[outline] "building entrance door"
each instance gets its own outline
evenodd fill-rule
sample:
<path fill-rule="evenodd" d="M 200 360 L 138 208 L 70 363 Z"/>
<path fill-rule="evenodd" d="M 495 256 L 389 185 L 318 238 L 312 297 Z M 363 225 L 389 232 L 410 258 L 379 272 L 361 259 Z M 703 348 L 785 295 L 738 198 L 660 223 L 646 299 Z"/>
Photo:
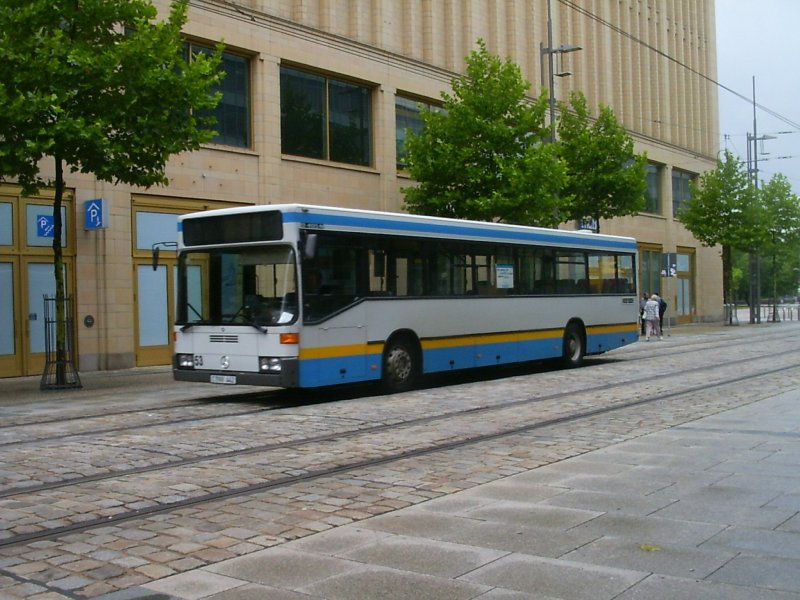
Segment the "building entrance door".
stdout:
<path fill-rule="evenodd" d="M 151 262 L 144 263 L 137 260 L 135 266 L 136 301 L 137 311 L 136 342 L 136 366 L 164 365 L 171 363 L 172 349 L 171 327 L 174 322 L 174 309 L 175 303 L 174 288 L 175 272 L 174 259 L 165 260 L 162 255 L 158 268 L 154 271 Z"/>
<path fill-rule="evenodd" d="M 52 263 L 30 258 L 21 260 L 22 269 L 19 260 L 0 260 L 0 377 L 28 376 L 41 374 L 46 360 L 44 304 L 44 296 L 53 297 L 55 293 L 55 282 Z M 65 277 L 69 282 L 70 262 L 65 260 Z M 15 318 L 16 314 L 23 318 Z"/>
<path fill-rule="evenodd" d="M 0 260 L 0 377 L 20 376 L 24 374 L 23 367 L 23 353 L 18 351 L 22 346 L 22 332 L 15 317 L 20 303 L 19 294 L 19 261 L 14 258 Z"/>

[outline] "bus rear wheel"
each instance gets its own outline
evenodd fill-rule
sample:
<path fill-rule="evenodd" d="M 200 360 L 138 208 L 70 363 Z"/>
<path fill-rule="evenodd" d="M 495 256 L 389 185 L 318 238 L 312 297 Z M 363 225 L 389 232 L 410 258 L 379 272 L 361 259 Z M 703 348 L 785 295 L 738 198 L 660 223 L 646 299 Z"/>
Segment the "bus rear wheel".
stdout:
<path fill-rule="evenodd" d="M 421 369 L 419 355 L 414 344 L 407 337 L 393 338 L 387 345 L 384 355 L 382 386 L 385 392 L 390 393 L 402 392 L 412 389 L 417 383 Z"/>
<path fill-rule="evenodd" d="M 565 330 L 563 341 L 563 347 L 562 362 L 565 367 L 569 368 L 573 368 L 582 366 L 584 360 L 586 348 L 585 347 L 585 337 L 582 327 L 575 323 L 570 323 Z"/>

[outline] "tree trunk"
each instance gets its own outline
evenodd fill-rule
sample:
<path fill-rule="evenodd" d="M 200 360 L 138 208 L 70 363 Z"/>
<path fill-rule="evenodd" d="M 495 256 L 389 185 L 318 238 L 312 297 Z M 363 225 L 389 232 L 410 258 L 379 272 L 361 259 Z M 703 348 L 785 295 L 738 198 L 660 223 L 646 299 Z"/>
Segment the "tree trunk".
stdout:
<path fill-rule="evenodd" d="M 780 320 L 778 316 L 777 279 L 777 254 L 774 236 L 773 239 L 772 268 L 773 297 L 772 316 L 771 322 L 779 322 Z"/>
<path fill-rule="evenodd" d="M 734 319 L 733 320 L 734 309 L 731 295 L 732 287 L 732 248 L 727 245 L 723 245 L 722 250 L 723 287 L 723 295 L 724 303 L 727 308 L 727 324 L 732 326 Z"/>
<path fill-rule="evenodd" d="M 64 185 L 62 159 L 56 154 L 55 159 L 55 196 L 53 208 L 54 236 L 52 244 L 55 284 L 56 330 L 56 384 L 60 386 L 66 384 L 67 333 L 66 328 L 67 321 L 66 308 L 66 294 L 62 247 L 61 243 L 63 226 L 61 213 Z"/>

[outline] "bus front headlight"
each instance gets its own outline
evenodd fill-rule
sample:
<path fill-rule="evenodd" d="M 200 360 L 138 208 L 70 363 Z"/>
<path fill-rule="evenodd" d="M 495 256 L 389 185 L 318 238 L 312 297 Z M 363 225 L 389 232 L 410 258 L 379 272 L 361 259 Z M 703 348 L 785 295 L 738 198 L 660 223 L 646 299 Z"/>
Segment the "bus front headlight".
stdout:
<path fill-rule="evenodd" d="M 177 362 L 178 368 L 185 369 L 193 369 L 195 365 L 194 356 L 193 354 L 177 354 Z"/>
<path fill-rule="evenodd" d="M 261 372 L 278 373 L 282 372 L 282 363 L 280 358 L 274 357 L 259 357 L 259 369 Z"/>

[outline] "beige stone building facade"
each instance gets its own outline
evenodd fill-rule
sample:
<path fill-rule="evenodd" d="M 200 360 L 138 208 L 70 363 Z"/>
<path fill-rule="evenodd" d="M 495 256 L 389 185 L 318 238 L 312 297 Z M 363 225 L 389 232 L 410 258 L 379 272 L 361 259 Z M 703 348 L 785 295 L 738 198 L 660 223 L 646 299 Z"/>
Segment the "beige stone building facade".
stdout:
<path fill-rule="evenodd" d="M 175 257 L 168 249 L 162 253 L 161 268 L 154 272 L 150 264 L 152 243 L 174 240 L 177 214 L 232 205 L 297 202 L 394 211 L 403 210 L 401 188 L 411 183 L 403 171 L 402 141 L 406 128 L 417 125 L 419 103 L 436 103 L 480 37 L 491 51 L 519 63 L 535 94 L 549 81 L 548 57 L 554 58 L 553 96 L 562 101 L 573 89 L 585 92 L 591 106 L 609 104 L 650 160 L 648 210 L 643 214 L 602 223 L 602 232 L 636 237 L 640 247 L 639 275 L 642 289 L 662 292 L 670 306 L 668 315 L 681 322 L 722 318 L 721 264 L 718 250 L 703 248 L 674 217 L 674 209 L 688 199 L 688 182 L 713 166 L 717 151 L 717 103 L 713 0 L 549 0 L 553 35 L 548 39 L 548 0 L 191 0 L 185 39 L 195 52 L 225 41 L 223 100 L 218 110 L 220 137 L 198 152 L 173 157 L 168 166 L 169 186 L 147 190 L 107 184 L 86 175 L 67 173 L 69 196 L 64 212 L 66 268 L 73 308 L 80 371 L 101 370 L 170 363 Z M 0 377 L 40 374 L 43 366 L 42 296 L 52 287 L 51 249 L 46 229 L 50 197 L 24 198 L 12 184 L 0 186 Z M 661 277 L 666 257 L 675 270 L 674 277 Z M 569 45 L 582 47 L 579 52 L 549 52 Z M 166 12 L 167 2 L 156 2 Z"/>

